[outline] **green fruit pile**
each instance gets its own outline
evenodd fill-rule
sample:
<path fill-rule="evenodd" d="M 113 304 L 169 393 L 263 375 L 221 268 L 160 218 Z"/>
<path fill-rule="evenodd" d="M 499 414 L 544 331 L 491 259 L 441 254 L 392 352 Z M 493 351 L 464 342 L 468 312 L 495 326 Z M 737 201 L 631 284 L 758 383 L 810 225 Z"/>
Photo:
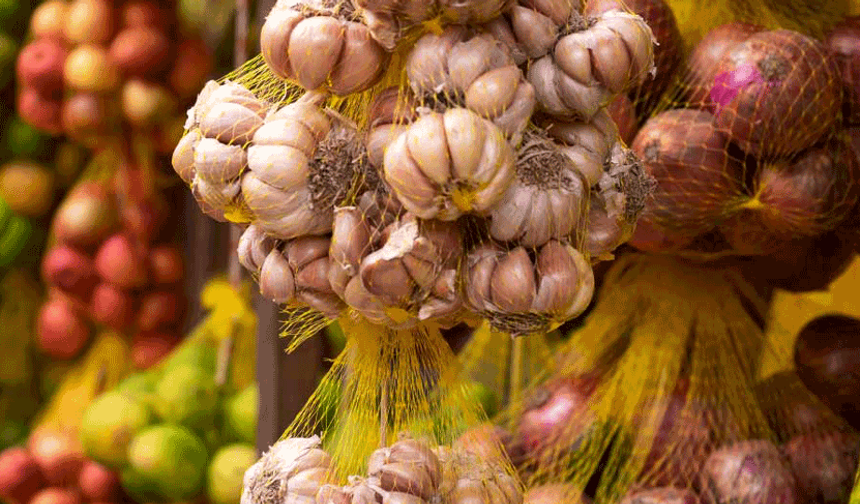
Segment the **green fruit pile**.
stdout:
<path fill-rule="evenodd" d="M 81 428 L 80 437 L 87 455 L 102 464 L 118 471 L 125 491 L 138 502 L 171 502 L 192 500 L 205 495 L 213 504 L 239 504 L 244 472 L 258 459 L 255 446 L 258 404 L 258 391 L 256 383 L 238 391 L 217 382 L 217 350 L 208 340 L 187 341 L 168 357 L 161 366 L 129 376 L 115 389 L 100 396 L 87 410 Z"/>

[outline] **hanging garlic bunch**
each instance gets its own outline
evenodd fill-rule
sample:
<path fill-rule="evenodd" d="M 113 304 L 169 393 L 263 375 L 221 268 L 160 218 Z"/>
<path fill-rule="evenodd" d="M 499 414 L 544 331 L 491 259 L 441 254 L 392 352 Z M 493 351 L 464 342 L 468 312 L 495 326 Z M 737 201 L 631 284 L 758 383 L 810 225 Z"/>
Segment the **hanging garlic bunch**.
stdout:
<path fill-rule="evenodd" d="M 328 281 L 330 264 L 328 252 L 331 240 L 327 237 L 305 236 L 290 240 L 279 246 L 254 226 L 250 226 L 240 238 L 239 259 L 245 267 L 259 275 L 258 281 L 261 295 L 277 304 L 290 305 L 306 305 L 319 311 L 330 318 L 335 319 L 345 307 L 343 303 L 334 291 Z M 268 248 L 268 252 L 260 263 L 259 258 Z"/>
<path fill-rule="evenodd" d="M 583 254 L 567 243 L 551 240 L 537 249 L 531 255 L 523 245 L 507 250 L 491 242 L 481 244 L 467 256 L 464 275 L 466 301 L 472 308 L 485 317 L 495 326 L 514 335 L 518 335 L 550 330 L 553 326 L 578 316 L 586 309 L 592 298 L 594 290 L 594 276 L 590 265 Z"/>
<path fill-rule="evenodd" d="M 188 112 L 185 134 L 174 150 L 172 161 L 174 169 L 183 181 L 191 186 L 192 191 L 204 213 L 217 220 L 226 221 L 224 213 L 242 204 L 240 178 L 248 163 L 247 145 L 257 130 L 261 127 L 269 106 L 258 99 L 248 89 L 227 80 L 222 85 L 210 80 L 199 95 L 195 104 Z"/>
<path fill-rule="evenodd" d="M 409 54 L 406 66 L 407 76 L 412 89 L 419 98 L 441 94 L 452 103 L 463 105 L 480 116 L 494 122 L 516 145 L 536 106 L 535 89 L 525 78 L 507 47 L 490 33 L 477 33 L 463 26 L 455 25 L 447 27 L 440 35 L 429 33 L 419 39 Z"/>
<path fill-rule="evenodd" d="M 363 173 L 366 162 L 363 145 L 355 128 L 345 121 L 331 116 L 318 106 L 325 96 L 310 91 L 298 100 L 271 113 L 255 134 L 247 155 L 249 172 L 243 177 L 241 186 L 245 202 L 256 217 L 255 224 L 273 237 L 288 239 L 306 235 L 323 235 L 331 231 L 334 207 L 346 199 L 359 175 Z"/>
<path fill-rule="evenodd" d="M 420 321 L 432 320 L 444 326 L 453 326 L 460 321 L 463 305 L 458 289 L 458 267 L 463 255 L 463 234 L 456 223 L 431 220 L 420 220 L 408 213 L 382 228 L 372 228 L 372 223 L 380 218 L 368 218 L 359 207 L 339 208 L 335 219 L 331 253 L 333 264 L 329 281 L 346 303 L 371 321 L 391 327 L 409 327 Z"/>
<path fill-rule="evenodd" d="M 386 52 L 372 36 L 369 28 L 357 20 L 349 1 L 327 0 L 279 0 L 266 19 L 261 31 L 261 52 L 264 60 L 270 69 L 281 78 L 294 80 L 306 90 L 315 90 L 324 87 L 334 94 L 342 96 L 366 90 L 378 80 L 384 68 L 387 58 Z"/>
<path fill-rule="evenodd" d="M 578 116 L 590 118 L 608 102 L 612 96 L 640 83 L 654 72 L 653 50 L 654 38 L 650 29 L 640 16 L 617 10 L 609 10 L 592 19 L 583 17 L 578 11 L 574 11 L 562 35 L 554 45 L 550 53 L 533 62 L 529 67 L 527 78 L 534 85 L 539 104 L 549 114 L 560 117 Z"/>
<path fill-rule="evenodd" d="M 330 473 L 331 458 L 320 446 L 321 442 L 318 436 L 307 438 L 291 438 L 276 442 L 261 459 L 245 472 L 241 504 L 314 504 L 316 496 L 322 486 L 326 483 Z"/>

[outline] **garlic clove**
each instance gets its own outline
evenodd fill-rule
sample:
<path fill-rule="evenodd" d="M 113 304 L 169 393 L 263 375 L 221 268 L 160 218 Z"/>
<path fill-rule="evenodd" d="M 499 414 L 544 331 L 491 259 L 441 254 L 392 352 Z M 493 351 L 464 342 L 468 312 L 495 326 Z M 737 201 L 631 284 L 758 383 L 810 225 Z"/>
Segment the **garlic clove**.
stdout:
<path fill-rule="evenodd" d="M 511 102 L 506 110 L 492 120 L 511 140 L 511 144 L 517 146 L 520 142 L 521 138 L 521 134 L 525 129 L 530 121 L 536 107 L 537 103 L 534 87 L 530 82 L 521 79 L 517 87 Z"/>
<path fill-rule="evenodd" d="M 317 102 L 323 98 L 323 94 L 316 92 L 308 92 L 297 101 L 285 106 L 271 114 L 268 118 L 269 121 L 285 120 L 301 124 L 313 134 L 317 142 L 321 142 L 327 136 L 331 129 L 331 121 L 327 115 L 320 109 Z"/>
<path fill-rule="evenodd" d="M 198 174 L 192 182 L 192 190 L 195 196 L 198 200 L 215 209 L 226 210 L 237 198 L 242 191 L 237 181 L 221 182 L 211 182 L 201 178 Z"/>
<path fill-rule="evenodd" d="M 371 166 L 378 167 L 383 167 L 384 154 L 389 144 L 404 131 L 408 130 L 409 126 L 405 124 L 385 124 L 387 125 L 378 126 L 369 131 L 365 142 L 368 155 L 368 161 Z"/>
<path fill-rule="evenodd" d="M 343 489 L 337 486 L 329 484 L 326 484 L 321 487 L 315 498 L 315 504 L 355 504 L 350 494 Z"/>
<path fill-rule="evenodd" d="M 326 237 L 314 236 L 304 236 L 290 241 L 285 248 L 285 253 L 293 270 L 298 271 L 314 261 L 323 258 L 327 258 L 330 245 L 330 239 Z"/>
<path fill-rule="evenodd" d="M 485 141 L 481 168 L 476 174 L 475 180 L 484 184 L 476 191 L 472 204 L 473 209 L 476 213 L 483 214 L 497 204 L 514 181 L 516 176 L 515 165 L 515 153 L 513 149 L 501 133 L 499 129 L 493 126 L 494 141 Z M 488 173 L 492 178 L 484 183 L 484 177 Z"/>
<path fill-rule="evenodd" d="M 594 49 L 594 45 L 590 44 L 591 38 L 591 30 L 583 31 L 570 34 L 561 38 L 555 46 L 554 51 L 554 61 L 562 71 L 581 84 L 588 85 L 595 82 L 593 74 L 592 61 L 592 52 Z"/>
<path fill-rule="evenodd" d="M 522 74 L 518 67 L 512 65 L 488 71 L 473 81 L 466 91 L 465 98 L 465 106 L 484 118 L 492 119 L 502 114 L 512 102 L 516 93 Z"/>
<path fill-rule="evenodd" d="M 363 260 L 360 268 L 359 275 L 367 291 L 378 298 L 384 304 L 390 306 L 399 306 L 405 304 L 410 300 L 415 286 L 403 263 L 399 258 L 385 259 L 379 253 L 373 253 Z"/>
<path fill-rule="evenodd" d="M 469 304 L 474 308 L 481 311 L 487 311 L 492 309 L 492 304 L 491 281 L 494 275 L 495 270 L 499 260 L 500 252 L 489 246 L 481 246 L 469 256 L 468 269 L 468 275 L 465 288 L 466 298 Z"/>
<path fill-rule="evenodd" d="M 585 257 L 578 251 L 568 245 L 568 251 L 574 260 L 578 274 L 577 290 L 574 299 L 563 316 L 564 319 L 570 319 L 580 315 L 590 304 L 594 294 L 595 284 L 594 274 L 592 269 Z"/>
<path fill-rule="evenodd" d="M 520 246 L 510 251 L 499 260 L 491 279 L 490 286 L 493 303 L 498 310 L 509 313 L 521 313 L 529 311 L 535 296 L 536 286 L 534 267 L 528 254 L 524 248 Z"/>
<path fill-rule="evenodd" d="M 569 179 L 568 187 L 564 191 L 558 190 L 547 191 L 547 195 L 549 206 L 549 214 L 553 217 L 552 238 L 561 238 L 569 236 L 573 233 L 580 222 L 585 212 L 588 194 L 580 177 L 572 175 Z"/>
<path fill-rule="evenodd" d="M 556 75 L 559 71 L 553 62 L 551 56 L 544 56 L 531 64 L 528 69 L 527 74 L 527 79 L 531 82 L 534 87 L 538 103 L 543 110 L 552 115 L 563 117 L 569 115 L 569 109 L 562 100 L 560 92 L 555 83 Z"/>
<path fill-rule="evenodd" d="M 194 153 L 196 146 L 202 138 L 202 134 L 196 128 L 185 133 L 176 146 L 172 155 L 171 163 L 175 171 L 186 184 L 190 184 L 196 174 L 196 170 L 194 160 Z"/>
<path fill-rule="evenodd" d="M 349 281 L 344 291 L 343 297 L 345 302 L 370 321 L 379 324 L 385 324 L 389 321 L 384 308 L 381 302 L 366 289 L 361 279 L 357 276 Z"/>
<path fill-rule="evenodd" d="M 573 168 L 584 177 L 589 187 L 593 187 L 600 179 L 604 174 L 604 160 L 605 156 L 601 157 L 579 146 L 573 147 L 564 146 L 559 149 L 562 154 L 569 159 Z"/>
<path fill-rule="evenodd" d="M 288 146 L 272 145 L 251 145 L 247 151 L 248 167 L 263 182 L 279 190 L 289 191 L 298 186 L 306 185 L 310 170 L 310 161 L 302 151 Z"/>
<path fill-rule="evenodd" d="M 420 497 L 406 493 L 398 492 L 390 492 L 382 496 L 382 504 L 427 504 L 426 500 Z"/>
<path fill-rule="evenodd" d="M 554 227 L 554 216 L 552 215 L 548 196 L 546 191 L 536 191 L 532 200 L 531 207 L 530 219 L 526 220 L 526 224 L 524 228 L 524 232 L 519 241 L 520 244 L 527 247 L 536 247 L 545 243 L 550 240 L 556 230 Z"/>
<path fill-rule="evenodd" d="M 305 19 L 301 13 L 289 7 L 285 8 L 277 3 L 267 16 L 260 33 L 260 43 L 262 56 L 268 67 L 278 76 L 285 79 L 292 77 L 288 55 L 289 44 L 292 32 L 298 23 Z"/>
<path fill-rule="evenodd" d="M 524 47 L 529 58 L 536 59 L 544 56 L 552 49 L 556 42 L 560 24 L 556 23 L 550 18 L 534 10 L 516 4 L 511 10 L 510 15 L 512 28 L 518 40 Z"/>
<path fill-rule="evenodd" d="M 207 137 L 216 139 L 222 143 L 241 146 L 249 142 L 258 128 L 263 125 L 263 119 L 260 114 L 241 105 L 227 102 L 215 103 L 200 120 L 199 127 L 202 134 Z"/>
<path fill-rule="evenodd" d="M 610 11 L 602 15 L 600 23 L 604 28 L 613 31 L 624 41 L 630 57 L 630 74 L 632 78 L 631 84 L 637 85 L 643 82 L 649 75 L 653 75 L 655 71 L 654 60 L 654 46 L 656 42 L 651 29 L 640 16 L 626 12 Z"/>
<path fill-rule="evenodd" d="M 442 114 L 427 114 L 410 125 L 406 134 L 406 146 L 413 160 L 422 172 L 430 181 L 439 185 L 443 185 L 451 178 L 450 159 L 446 145 L 446 137 L 445 126 Z"/>
<path fill-rule="evenodd" d="M 479 168 L 485 143 L 492 143 L 495 139 L 487 138 L 487 123 L 477 115 L 467 109 L 461 108 L 453 108 L 444 113 L 443 118 L 450 156 L 452 161 L 451 170 L 454 179 L 473 180 L 474 173 Z M 479 146 L 483 148 L 475 148 Z"/>
<path fill-rule="evenodd" d="M 392 188 L 398 195 L 403 206 L 416 215 L 431 217 L 436 211 L 436 205 L 435 201 L 437 194 L 436 190 L 411 157 L 407 145 L 408 135 L 405 133 L 395 138 L 385 151 L 383 165 L 385 179 Z"/>
<path fill-rule="evenodd" d="M 550 18 L 556 25 L 560 26 L 566 24 L 569 20 L 574 10 L 581 10 L 582 4 L 579 0 L 519 0 L 522 5 L 529 7 L 537 11 Z"/>
<path fill-rule="evenodd" d="M 449 504 L 483 504 L 491 502 L 496 503 L 502 501 L 498 500 L 492 500 L 487 488 L 482 482 L 471 479 L 459 479 L 456 483 L 448 499 Z"/>
<path fill-rule="evenodd" d="M 449 77 L 456 92 L 463 93 L 481 76 L 487 72 L 499 67 L 515 65 L 513 60 L 502 44 L 489 34 L 480 34 L 465 41 L 460 42 L 453 46 L 448 55 L 447 65 Z"/>
<path fill-rule="evenodd" d="M 369 476 L 377 476 L 382 467 L 388 460 L 392 449 L 388 447 L 382 447 L 374 451 L 368 459 L 368 467 L 367 471 Z"/>
<path fill-rule="evenodd" d="M 362 24 L 353 22 L 347 22 L 344 37 L 344 43 L 340 58 L 330 76 L 331 85 L 330 89 L 335 94 L 344 96 L 365 90 L 378 79 L 382 71 L 386 55 L 383 49 L 372 37 L 367 27 Z"/>
<path fill-rule="evenodd" d="M 433 451 L 424 444 L 414 439 L 405 438 L 398 441 L 391 446 L 389 456 L 389 460 L 396 462 L 419 464 L 426 468 L 435 489 L 438 484 L 441 474 L 441 467 L 439 459 Z"/>
<path fill-rule="evenodd" d="M 343 48 L 345 27 L 342 21 L 329 16 L 315 16 L 305 19 L 297 24 L 291 33 L 288 54 L 292 72 L 297 82 L 304 88 L 310 90 L 316 90 L 324 84 L 337 63 Z"/>
<path fill-rule="evenodd" d="M 463 253 L 463 234 L 459 223 L 452 221 L 426 220 L 421 222 L 421 234 L 423 238 L 418 239 L 419 244 L 424 237 L 432 245 L 433 253 L 436 258 L 441 259 L 441 264 L 450 267 L 455 267 Z M 429 260 L 429 255 L 424 258 Z"/>
<path fill-rule="evenodd" d="M 404 267 L 413 281 L 420 290 L 429 290 L 435 281 L 438 274 L 439 266 L 433 262 L 420 259 L 411 254 L 406 254 L 401 259 Z"/>
<path fill-rule="evenodd" d="M 333 293 L 328 280 L 328 273 L 330 262 L 327 256 L 316 260 L 310 263 L 298 271 L 295 278 L 296 282 L 296 288 L 300 290 L 306 290 L 313 291 L 317 293 Z"/>
<path fill-rule="evenodd" d="M 283 239 L 292 239 L 304 235 L 321 235 L 329 233 L 331 229 L 331 213 L 315 211 L 306 206 L 302 206 L 284 217 L 277 219 L 257 219 L 256 224 L 268 234 L 276 238 Z"/>
<path fill-rule="evenodd" d="M 388 462 L 379 471 L 378 476 L 380 483 L 380 487 L 389 492 L 401 492 L 418 496 L 424 499 L 428 499 L 433 495 L 434 491 L 433 483 L 423 464 L 417 464 L 401 462 Z"/>
<path fill-rule="evenodd" d="M 318 143 L 312 131 L 302 123 L 286 119 L 273 119 L 270 117 L 255 133 L 253 139 L 254 145 L 259 146 L 263 145 L 270 146 L 286 146 L 294 148 L 303 153 L 306 157 L 311 158 L 316 151 Z"/>
<path fill-rule="evenodd" d="M 251 210 L 261 221 L 277 221 L 286 217 L 290 217 L 292 213 L 300 210 L 302 206 L 307 206 L 307 202 L 311 200 L 307 187 L 301 187 L 293 191 L 288 192 L 282 191 L 264 182 L 253 172 L 246 172 L 242 177 L 241 186 L 242 192 L 246 202 Z"/>
<path fill-rule="evenodd" d="M 357 272 L 362 258 L 369 252 L 371 231 L 366 218 L 357 207 L 343 207 L 335 209 L 332 237 L 330 242 L 329 255 L 335 263 L 351 268 L 353 276 Z"/>
<path fill-rule="evenodd" d="M 312 502 L 320 488 L 328 479 L 329 469 L 324 467 L 315 467 L 298 473 L 291 477 L 288 482 L 289 486 L 287 490 L 289 493 L 310 498 Z"/>
<path fill-rule="evenodd" d="M 268 255 L 274 247 L 274 241 L 255 225 L 250 225 L 243 233 L 240 237 L 237 249 L 240 262 L 246 269 L 252 272 L 258 273 Z"/>
<path fill-rule="evenodd" d="M 555 75 L 556 81 L 561 99 L 569 109 L 589 121 L 608 101 L 612 94 L 605 88 L 599 84 L 589 85 L 582 84 L 571 78 L 564 72 L 558 71 Z M 574 115 L 569 112 L 565 115 Z"/>
<path fill-rule="evenodd" d="M 494 207 L 490 217 L 490 235 L 495 239 L 503 242 L 512 241 L 520 237 L 524 231 L 525 224 L 530 219 L 532 201 L 535 196 L 535 189 L 531 186 L 527 186 L 515 182 L 508 190 L 498 204 Z"/>
<path fill-rule="evenodd" d="M 599 81 L 613 93 L 620 93 L 626 88 L 631 79 L 631 61 L 624 40 L 612 31 L 595 27 L 593 30 L 596 43 L 591 48 L 594 72 Z"/>
<path fill-rule="evenodd" d="M 411 88 L 418 96 L 427 93 L 433 94 L 452 90 L 452 85 L 447 67 L 448 55 L 456 43 L 464 39 L 469 30 L 465 27 L 455 26 L 445 29 L 441 34 L 429 33 L 418 39 L 407 57 L 406 66 L 407 77 Z"/>
<path fill-rule="evenodd" d="M 261 295 L 270 300 L 278 304 L 284 304 L 293 300 L 295 296 L 295 281 L 293 272 L 290 268 L 288 262 L 280 250 L 273 249 L 267 257 L 262 266 L 260 274 L 259 285 Z"/>
<path fill-rule="evenodd" d="M 328 318 L 333 320 L 338 318 L 346 306 L 342 300 L 337 295 L 311 291 L 298 291 L 296 297 L 299 301 L 320 312 Z"/>
<path fill-rule="evenodd" d="M 524 45 L 518 42 L 510 24 L 504 16 L 498 16 L 483 26 L 493 37 L 504 45 L 514 61 L 514 64 L 518 66 L 526 62 L 528 58 Z"/>
<path fill-rule="evenodd" d="M 202 138 L 194 148 L 194 166 L 198 177 L 213 183 L 222 183 L 236 178 L 247 165 L 247 154 L 241 146 L 227 145 L 211 138 Z"/>

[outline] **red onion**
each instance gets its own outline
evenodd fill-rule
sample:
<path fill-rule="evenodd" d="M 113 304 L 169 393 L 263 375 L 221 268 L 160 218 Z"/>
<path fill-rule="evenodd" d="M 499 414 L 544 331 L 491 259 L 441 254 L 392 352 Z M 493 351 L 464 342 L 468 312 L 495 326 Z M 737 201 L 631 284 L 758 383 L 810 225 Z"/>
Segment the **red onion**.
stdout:
<path fill-rule="evenodd" d="M 669 243 L 682 243 L 714 228 L 725 216 L 742 190 L 743 167 L 727 154 L 728 138 L 714 127 L 712 115 L 708 112 L 689 109 L 677 109 L 664 112 L 648 120 L 637 135 L 631 148 L 642 160 L 649 174 L 655 178 L 657 186 L 646 204 L 646 208 L 637 226 L 637 231 L 630 243 L 634 246 L 653 244 L 656 240 L 643 235 L 650 230 L 665 231 L 678 239 L 669 239 Z"/>
<path fill-rule="evenodd" d="M 595 373 L 579 376 L 557 378 L 536 389 L 528 400 L 526 408 L 519 420 L 514 436 L 514 451 L 523 450 L 525 456 L 537 461 L 543 452 L 561 449 L 575 450 L 583 437 L 596 419 L 589 409 L 589 400 L 599 384 L 599 378 Z"/>
<path fill-rule="evenodd" d="M 607 105 L 607 111 L 615 123 L 618 129 L 619 136 L 625 144 L 629 145 L 635 137 L 638 130 L 638 121 L 635 108 L 633 102 L 624 94 L 620 94 Z"/>
<path fill-rule="evenodd" d="M 50 94 L 63 89 L 63 69 L 68 52 L 60 41 L 50 38 L 44 38 L 32 42 L 23 48 L 18 55 L 16 70 L 19 82 L 26 87 L 34 89 L 44 94 Z"/>
<path fill-rule="evenodd" d="M 718 65 L 724 54 L 736 45 L 763 29 L 756 25 L 735 21 L 718 26 L 708 32 L 694 48 L 688 60 L 684 82 L 685 93 L 690 107 L 704 109 L 710 106 L 710 95 L 712 84 L 717 72 Z"/>
<path fill-rule="evenodd" d="M 47 283 L 56 286 L 71 295 L 81 299 L 89 299 L 97 280 L 96 272 L 92 259 L 80 250 L 70 245 L 61 245 L 51 249 L 43 258 L 41 266 L 42 279 Z"/>
<path fill-rule="evenodd" d="M 116 473 L 93 461 L 87 461 L 81 470 L 78 483 L 84 497 L 91 502 L 108 502 L 115 501 L 120 491 L 120 484 L 118 476 Z"/>
<path fill-rule="evenodd" d="M 828 433 L 811 433 L 798 436 L 786 444 L 783 449 L 790 462 L 801 493 L 810 504 L 841 504 L 849 502 L 860 452 L 860 434 L 832 431 Z"/>
<path fill-rule="evenodd" d="M 798 504 L 803 501 L 797 491 L 797 485 L 788 461 L 776 446 L 766 440 L 749 440 L 722 447 L 710 455 L 701 474 L 701 485 L 704 501 L 713 504 L 727 502 L 742 504 Z"/>
<path fill-rule="evenodd" d="M 61 103 L 60 99 L 45 95 L 32 88 L 24 88 L 20 90 L 17 101 L 17 113 L 25 122 L 38 129 L 52 135 L 58 135 L 62 133 L 61 108 Z"/>
<path fill-rule="evenodd" d="M 136 323 L 138 328 L 143 331 L 152 331 L 158 329 L 169 327 L 178 322 L 182 314 L 182 298 L 178 293 L 169 291 L 157 291 L 144 294 L 141 300 L 137 316 Z"/>
<path fill-rule="evenodd" d="M 90 329 L 82 315 L 72 305 L 60 300 L 50 300 L 41 307 L 37 320 L 37 343 L 42 352 L 57 359 L 71 359 L 78 355 L 88 342 L 90 335 Z"/>
<path fill-rule="evenodd" d="M 82 499 L 78 491 L 70 488 L 62 488 L 56 487 L 54 488 L 47 488 L 34 495 L 28 504 L 82 504 Z"/>
<path fill-rule="evenodd" d="M 32 433 L 28 441 L 29 449 L 49 484 L 57 486 L 71 486 L 77 483 L 84 460 L 82 449 L 78 441 L 70 434 L 49 430 L 41 429 Z"/>
<path fill-rule="evenodd" d="M 103 241 L 116 225 L 118 220 L 116 208 L 111 196 L 100 184 L 92 182 L 85 182 L 74 188 L 56 212 L 53 223 L 54 231 L 60 241 L 84 247 L 95 245 Z"/>
<path fill-rule="evenodd" d="M 147 333 L 140 333 L 134 336 L 131 348 L 131 356 L 133 365 L 138 369 L 147 369 L 161 362 L 175 347 L 179 341 L 179 337 L 171 333 L 163 332 L 151 332 Z"/>
<path fill-rule="evenodd" d="M 105 281 L 121 288 L 131 289 L 141 287 L 147 283 L 147 273 L 145 259 L 136 249 L 129 238 L 122 234 L 116 234 L 105 241 L 99 249 L 95 258 L 95 267 L 100 277 Z"/>
<path fill-rule="evenodd" d="M 204 41 L 197 39 L 185 39 L 178 44 L 175 50 L 175 57 L 173 61 L 173 66 L 168 79 L 171 87 L 182 98 L 192 97 L 200 91 L 213 68 L 213 54 Z"/>
<path fill-rule="evenodd" d="M 174 246 L 170 245 L 161 245 L 151 249 L 149 255 L 149 265 L 150 275 L 154 283 L 158 285 L 166 285 L 175 284 L 181 281 L 183 276 L 183 264 L 181 252 Z"/>
<path fill-rule="evenodd" d="M 788 30 L 777 30 L 757 33 L 730 49 L 721 59 L 710 93 L 710 100 L 715 112 L 715 125 L 723 130 L 748 154 L 758 157 L 774 157 L 787 156 L 801 151 L 813 145 L 833 126 L 841 105 L 841 91 L 838 68 L 822 43 L 799 33 Z"/>
<path fill-rule="evenodd" d="M 860 124 L 860 17 L 848 17 L 833 28 L 826 38 L 825 43 L 839 66 L 844 95 L 844 109 L 845 115 L 844 120 L 849 124 Z"/>
<path fill-rule="evenodd" d="M 743 209 L 719 225 L 719 231 L 735 253 L 746 256 L 762 256 L 776 253 L 781 249 L 791 244 L 791 236 L 784 233 L 778 233 L 768 227 L 764 221 L 762 212 Z"/>
<path fill-rule="evenodd" d="M 856 428 L 860 427 L 860 319 L 842 315 L 827 315 L 815 319 L 802 328 L 795 345 L 794 361 L 800 378 L 810 391 L 816 395 L 822 402 L 841 415 Z"/>
<path fill-rule="evenodd" d="M 134 313 L 134 302 L 132 294 L 108 283 L 101 283 L 94 290 L 91 303 L 91 312 L 93 320 L 115 330 L 123 331 L 131 324 Z"/>

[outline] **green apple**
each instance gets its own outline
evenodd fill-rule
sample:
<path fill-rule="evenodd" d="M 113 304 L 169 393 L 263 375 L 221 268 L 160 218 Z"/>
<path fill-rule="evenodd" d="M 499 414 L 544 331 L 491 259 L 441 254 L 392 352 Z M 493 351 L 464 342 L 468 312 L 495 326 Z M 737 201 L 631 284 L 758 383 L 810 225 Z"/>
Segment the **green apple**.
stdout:
<path fill-rule="evenodd" d="M 82 420 L 80 431 L 80 440 L 87 455 L 103 465 L 114 468 L 120 468 L 126 464 L 128 447 L 135 435 L 149 424 L 152 419 L 149 409 L 142 403 L 118 391 L 112 391 L 98 397 L 87 409 Z"/>
<path fill-rule="evenodd" d="M 50 142 L 50 138 L 25 122 L 17 116 L 7 124 L 4 136 L 4 149 L 15 157 L 34 158 L 49 150 Z"/>
<path fill-rule="evenodd" d="M 128 450 L 128 468 L 122 473 L 123 485 L 134 486 L 135 493 L 155 494 L 162 499 L 180 501 L 191 499 L 198 496 L 204 489 L 208 454 L 203 441 L 186 428 L 170 424 L 160 424 L 148 428 L 140 432 L 131 443 Z"/>
<path fill-rule="evenodd" d="M 259 402 L 259 393 L 257 384 L 254 383 L 225 401 L 223 414 L 225 430 L 228 437 L 247 443 L 253 444 L 256 440 L 256 436 Z"/>
<path fill-rule="evenodd" d="M 240 502 L 242 495 L 244 474 L 258 459 L 254 445 L 241 443 L 225 446 L 215 453 L 208 470 L 208 480 L 207 491 L 210 501 L 215 504 L 236 504 Z"/>

